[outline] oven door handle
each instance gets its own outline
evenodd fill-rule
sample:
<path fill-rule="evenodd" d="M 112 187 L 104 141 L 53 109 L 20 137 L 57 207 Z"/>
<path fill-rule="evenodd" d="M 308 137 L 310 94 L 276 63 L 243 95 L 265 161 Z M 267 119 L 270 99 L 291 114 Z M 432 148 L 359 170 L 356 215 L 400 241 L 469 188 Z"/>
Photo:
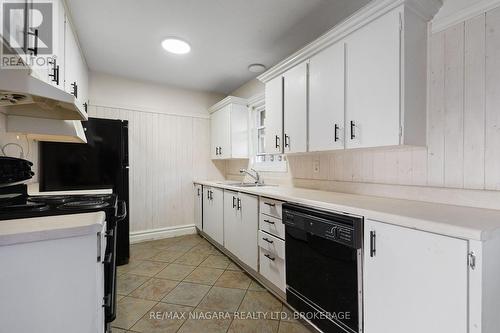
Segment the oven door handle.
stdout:
<path fill-rule="evenodd" d="M 127 206 L 125 201 L 124 200 L 120 200 L 119 203 L 119 205 L 121 209 L 121 213 L 115 217 L 115 221 L 118 222 L 119 222 L 126 218 L 127 214 Z"/>

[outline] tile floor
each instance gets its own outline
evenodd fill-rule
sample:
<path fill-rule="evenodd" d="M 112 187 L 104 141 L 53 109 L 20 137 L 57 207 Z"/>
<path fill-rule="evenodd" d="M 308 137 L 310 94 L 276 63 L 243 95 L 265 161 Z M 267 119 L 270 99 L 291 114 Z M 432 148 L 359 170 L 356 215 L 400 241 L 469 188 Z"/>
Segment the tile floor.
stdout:
<path fill-rule="evenodd" d="M 188 333 L 213 333 L 220 332 L 243 333 L 247 332 L 292 333 L 308 333 L 310 330 L 294 319 L 289 309 L 244 272 L 228 258 L 197 234 L 160 240 L 131 245 L 131 259 L 128 265 L 118 267 L 117 298 L 117 318 L 112 324 L 114 333 L 128 332 L 151 333 L 167 333 L 171 332 Z M 252 320 L 251 316 L 261 316 Z"/>

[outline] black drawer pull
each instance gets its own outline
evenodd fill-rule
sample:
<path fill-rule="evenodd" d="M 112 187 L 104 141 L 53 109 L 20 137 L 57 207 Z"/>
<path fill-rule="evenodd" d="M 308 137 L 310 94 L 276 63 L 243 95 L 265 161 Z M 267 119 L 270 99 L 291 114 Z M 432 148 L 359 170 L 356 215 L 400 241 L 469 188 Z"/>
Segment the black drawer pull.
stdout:
<path fill-rule="evenodd" d="M 263 240 L 270 244 L 273 244 L 275 242 L 271 240 L 270 240 L 267 238 L 263 238 Z"/>
<path fill-rule="evenodd" d="M 276 205 L 277 204 L 273 203 L 264 202 L 264 204 L 270 206 L 271 207 L 275 207 Z"/>
<path fill-rule="evenodd" d="M 376 232 L 374 231 L 370 231 L 370 257 L 375 257 L 376 255 Z"/>
<path fill-rule="evenodd" d="M 269 224 L 273 225 L 276 223 L 266 219 L 264 220 L 263 221 Z"/>
<path fill-rule="evenodd" d="M 271 257 L 269 254 L 265 254 L 263 255 L 269 259 L 269 260 L 274 261 L 275 261 L 275 257 Z"/>

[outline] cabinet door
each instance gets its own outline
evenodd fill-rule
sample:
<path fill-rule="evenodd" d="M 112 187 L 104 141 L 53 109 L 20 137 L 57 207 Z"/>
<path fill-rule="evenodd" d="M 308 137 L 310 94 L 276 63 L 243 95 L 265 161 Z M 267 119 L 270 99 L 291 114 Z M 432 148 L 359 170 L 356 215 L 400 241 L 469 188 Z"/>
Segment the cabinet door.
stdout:
<path fill-rule="evenodd" d="M 199 230 L 203 230 L 202 221 L 203 221 L 202 210 L 202 203 L 203 199 L 202 186 L 198 184 L 195 184 L 194 187 L 194 215 L 195 225 Z"/>
<path fill-rule="evenodd" d="M 467 318 L 468 274 L 467 257 L 468 245 L 466 241 L 368 220 L 365 222 L 364 289 L 364 333 L 422 333 L 441 333 L 446 332 L 467 333 Z M 370 251 L 374 248 L 375 252 Z"/>
<path fill-rule="evenodd" d="M 216 188 L 208 188 L 208 193 L 204 193 L 204 203 L 204 205 L 206 201 L 208 207 L 203 211 L 209 211 L 205 214 L 204 212 L 204 231 L 209 236 L 215 241 L 223 246 L 223 190 Z M 205 201 L 205 198 L 209 199 Z M 205 217 L 207 218 L 205 221 Z"/>
<path fill-rule="evenodd" d="M 335 44 L 311 58 L 309 68 L 309 151 L 320 151 L 344 149 L 344 94 L 345 72 L 344 60 L 345 52 L 344 42 L 340 42 Z"/>
<path fill-rule="evenodd" d="M 231 158 L 232 154 L 231 149 L 231 105 L 228 105 L 215 113 L 219 113 L 218 120 L 220 124 L 218 130 L 219 128 L 219 158 L 224 159 Z"/>
<path fill-rule="evenodd" d="M 219 158 L 218 151 L 219 136 L 220 128 L 218 120 L 218 116 L 217 112 L 215 112 L 210 115 L 210 122 L 211 144 L 211 158 L 213 159 L 217 159 Z"/>
<path fill-rule="evenodd" d="M 307 152 L 307 68 L 308 64 L 304 62 L 289 70 L 284 75 L 284 152 L 292 153 Z"/>
<path fill-rule="evenodd" d="M 258 258 L 258 247 L 257 242 L 258 234 L 257 236 L 258 228 L 258 198 L 254 196 L 241 193 L 238 196 L 237 210 L 238 218 L 236 219 L 237 223 L 236 231 L 238 236 L 238 245 L 237 255 L 240 260 L 257 272 Z"/>
<path fill-rule="evenodd" d="M 203 224 L 203 231 L 208 235 L 210 231 L 215 229 L 213 226 L 214 221 L 213 212 L 213 207 L 212 202 L 210 199 L 210 192 L 211 188 L 209 187 L 203 186 L 202 189 L 202 204 L 203 208 L 202 212 Z"/>
<path fill-rule="evenodd" d="M 235 192 L 224 190 L 224 247 L 236 256 L 239 257 L 238 246 L 241 230 L 238 230 L 238 221 L 237 206 L 238 194 Z"/>
<path fill-rule="evenodd" d="M 265 153 L 272 154 L 283 153 L 283 79 L 280 75 L 266 83 L 265 90 L 266 120 L 265 118 Z"/>
<path fill-rule="evenodd" d="M 350 35 L 346 40 L 346 148 L 354 148 L 399 145 L 400 117 L 400 10 L 396 9 Z"/>

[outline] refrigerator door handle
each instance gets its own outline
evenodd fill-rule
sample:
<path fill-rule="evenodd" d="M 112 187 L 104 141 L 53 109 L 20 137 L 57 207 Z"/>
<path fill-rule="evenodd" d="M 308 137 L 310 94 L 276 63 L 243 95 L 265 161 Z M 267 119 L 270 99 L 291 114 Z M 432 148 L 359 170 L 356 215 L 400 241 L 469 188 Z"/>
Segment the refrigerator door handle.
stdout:
<path fill-rule="evenodd" d="M 117 214 L 115 221 L 118 222 L 122 221 L 127 215 L 127 206 L 125 201 L 124 200 L 120 200 L 119 203 L 121 212 L 118 216 Z"/>

